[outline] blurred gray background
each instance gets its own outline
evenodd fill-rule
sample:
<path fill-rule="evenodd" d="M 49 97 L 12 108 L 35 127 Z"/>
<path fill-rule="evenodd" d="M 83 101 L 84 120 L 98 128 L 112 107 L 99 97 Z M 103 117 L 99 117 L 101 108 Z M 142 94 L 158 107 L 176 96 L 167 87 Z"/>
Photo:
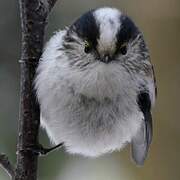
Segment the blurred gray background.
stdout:
<path fill-rule="evenodd" d="M 179 95 L 180 89 L 180 0 L 65 0 L 59 0 L 50 17 L 46 35 L 46 41 L 58 29 L 68 25 L 83 13 L 92 8 L 103 6 L 113 6 L 119 8 L 133 19 L 143 32 L 151 53 L 151 58 L 154 65 L 157 78 L 158 92 L 158 98 L 153 112 L 154 122 L 154 136 L 148 159 L 142 168 L 138 168 L 131 160 L 129 154 L 130 148 L 126 147 L 123 151 L 114 153 L 95 159 L 89 159 L 78 156 L 73 156 L 66 153 L 62 150 L 57 151 L 46 157 L 40 158 L 39 169 L 39 180 L 69 180 L 73 179 L 84 180 L 180 180 L 180 119 L 179 115 L 180 99 Z M 15 161 L 16 142 L 19 99 L 19 67 L 18 60 L 20 56 L 20 38 L 21 40 L 18 2 L 13 0 L 1 0 L 0 3 L 0 152 L 6 152 L 14 163 Z M 49 146 L 48 138 L 45 133 L 41 129 L 40 136 L 40 141 L 47 146 Z M 0 168 L 0 180 L 8 180 L 7 175 Z"/>

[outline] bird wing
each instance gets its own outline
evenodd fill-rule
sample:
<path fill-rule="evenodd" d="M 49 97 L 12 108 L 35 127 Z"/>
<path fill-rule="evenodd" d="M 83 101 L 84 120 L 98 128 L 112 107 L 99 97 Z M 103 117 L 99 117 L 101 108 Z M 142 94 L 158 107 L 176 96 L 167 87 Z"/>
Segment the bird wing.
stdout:
<path fill-rule="evenodd" d="M 131 149 L 132 153 L 132 157 L 138 166 L 139 165 L 143 165 L 144 162 L 147 156 L 149 147 L 151 143 L 152 139 L 152 129 L 153 131 L 152 124 L 151 105 L 151 101 L 148 93 L 146 92 L 140 92 L 140 94 L 138 96 L 138 103 L 139 107 L 142 112 L 144 117 L 143 122 L 141 125 L 141 127 L 137 133 L 135 137 L 134 136 L 131 143 L 132 147 Z"/>

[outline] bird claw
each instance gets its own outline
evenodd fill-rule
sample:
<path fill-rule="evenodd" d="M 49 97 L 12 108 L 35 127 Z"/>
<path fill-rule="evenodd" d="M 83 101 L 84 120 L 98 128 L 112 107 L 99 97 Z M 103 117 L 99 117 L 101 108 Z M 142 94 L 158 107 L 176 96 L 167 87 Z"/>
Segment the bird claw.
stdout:
<path fill-rule="evenodd" d="M 46 156 L 47 155 L 51 152 L 63 146 L 63 143 L 61 143 L 53 147 L 49 148 L 45 148 L 40 144 L 39 144 L 35 146 L 36 145 L 29 146 L 24 149 L 21 149 L 20 152 L 26 152 L 24 153 L 29 152 L 30 152 L 36 155 L 42 156 Z"/>
<path fill-rule="evenodd" d="M 45 148 L 40 144 L 38 149 L 36 150 L 38 150 L 38 154 L 41 156 L 43 156 L 47 155 L 51 152 L 63 146 L 63 143 L 61 143 L 53 147 L 49 148 Z"/>

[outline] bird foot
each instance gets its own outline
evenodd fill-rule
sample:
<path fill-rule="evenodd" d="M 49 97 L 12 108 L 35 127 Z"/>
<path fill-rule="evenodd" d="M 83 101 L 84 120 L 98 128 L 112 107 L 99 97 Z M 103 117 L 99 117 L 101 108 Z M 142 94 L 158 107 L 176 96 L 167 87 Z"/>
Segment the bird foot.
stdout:
<path fill-rule="evenodd" d="M 20 152 L 30 152 L 37 155 L 41 156 L 45 156 L 49 154 L 51 152 L 63 146 L 63 143 L 61 143 L 53 147 L 49 148 L 45 148 L 40 144 L 39 144 L 35 146 L 34 145 L 26 147 L 25 149 L 20 150 Z"/>

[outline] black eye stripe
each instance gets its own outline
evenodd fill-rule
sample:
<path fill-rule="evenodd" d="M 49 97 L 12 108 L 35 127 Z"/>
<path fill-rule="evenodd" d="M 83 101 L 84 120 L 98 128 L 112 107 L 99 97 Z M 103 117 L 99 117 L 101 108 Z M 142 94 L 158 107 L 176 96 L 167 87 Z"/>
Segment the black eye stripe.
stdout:
<path fill-rule="evenodd" d="M 99 37 L 99 28 L 97 23 L 96 22 L 95 18 L 93 14 L 94 10 L 92 10 L 88 12 L 83 15 L 78 19 L 75 22 L 70 28 L 69 30 L 72 31 L 76 32 L 78 35 L 79 36 L 85 40 L 87 40 L 92 43 L 93 47 L 96 47 L 97 45 L 97 40 Z"/>
<path fill-rule="evenodd" d="M 120 18 L 121 28 L 120 28 L 118 33 L 117 34 L 117 47 L 121 47 L 122 45 L 123 44 L 129 42 L 131 40 L 135 39 L 135 37 L 139 34 L 139 30 L 138 29 L 131 19 L 127 16 L 126 15 L 122 15 Z"/>

